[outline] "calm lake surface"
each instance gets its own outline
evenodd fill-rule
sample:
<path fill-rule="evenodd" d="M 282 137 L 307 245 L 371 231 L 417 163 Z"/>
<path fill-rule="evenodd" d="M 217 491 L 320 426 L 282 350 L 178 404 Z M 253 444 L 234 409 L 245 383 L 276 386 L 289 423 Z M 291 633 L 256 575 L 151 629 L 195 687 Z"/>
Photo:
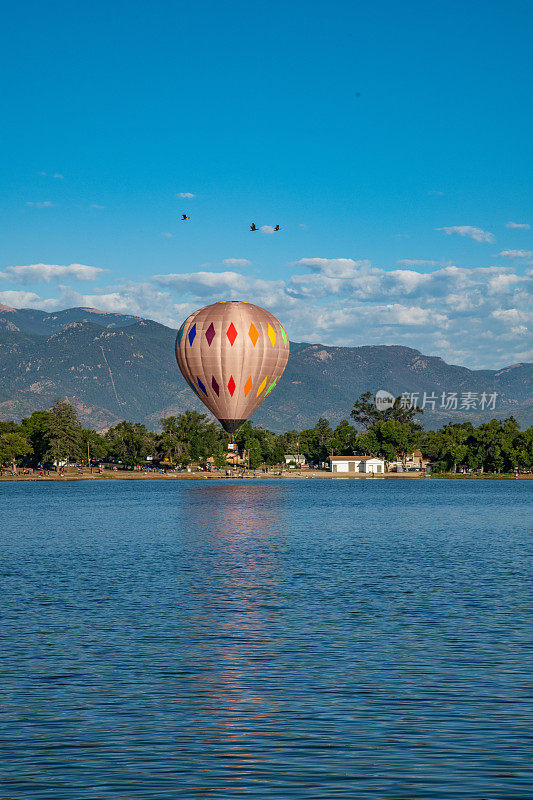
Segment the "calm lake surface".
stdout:
<path fill-rule="evenodd" d="M 373 480 L 274 480 L 270 481 L 124 481 L 52 483 L 0 483 L 1 652 L 0 797 L 4 800 L 147 800 L 227 798 L 336 798 L 482 800 L 531 799 L 531 695 L 530 596 L 532 482 L 523 481 Z"/>

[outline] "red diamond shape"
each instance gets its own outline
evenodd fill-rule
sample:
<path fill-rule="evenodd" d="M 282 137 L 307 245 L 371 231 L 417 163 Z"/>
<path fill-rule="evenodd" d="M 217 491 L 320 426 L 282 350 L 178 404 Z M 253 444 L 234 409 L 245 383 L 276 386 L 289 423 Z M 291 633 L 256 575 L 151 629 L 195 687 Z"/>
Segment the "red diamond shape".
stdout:
<path fill-rule="evenodd" d="M 238 334 L 236 329 L 232 322 L 230 325 L 226 333 L 231 345 L 233 346 L 235 340 Z"/>
<path fill-rule="evenodd" d="M 228 390 L 231 396 L 233 396 L 236 386 L 233 376 L 230 376 L 230 378 L 228 382 Z"/>

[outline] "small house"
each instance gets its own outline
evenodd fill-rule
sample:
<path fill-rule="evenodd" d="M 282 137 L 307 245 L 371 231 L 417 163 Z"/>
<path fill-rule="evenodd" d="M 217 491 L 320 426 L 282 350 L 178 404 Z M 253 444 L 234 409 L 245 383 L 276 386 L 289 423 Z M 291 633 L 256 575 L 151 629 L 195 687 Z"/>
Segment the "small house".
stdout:
<path fill-rule="evenodd" d="M 305 456 L 302 454 L 285 454 L 284 459 L 285 457 L 285 465 L 293 465 L 301 467 L 307 466 L 307 462 Z"/>
<path fill-rule="evenodd" d="M 333 456 L 329 457 L 330 467 L 331 472 L 338 473 L 350 473 L 383 474 L 385 471 L 385 460 L 369 456 L 358 456 Z"/>
<path fill-rule="evenodd" d="M 418 448 L 411 454 L 407 454 L 405 457 L 405 466 L 408 471 L 422 471 L 426 470 L 427 465 L 430 464 L 429 459 L 425 458 L 422 453 Z"/>

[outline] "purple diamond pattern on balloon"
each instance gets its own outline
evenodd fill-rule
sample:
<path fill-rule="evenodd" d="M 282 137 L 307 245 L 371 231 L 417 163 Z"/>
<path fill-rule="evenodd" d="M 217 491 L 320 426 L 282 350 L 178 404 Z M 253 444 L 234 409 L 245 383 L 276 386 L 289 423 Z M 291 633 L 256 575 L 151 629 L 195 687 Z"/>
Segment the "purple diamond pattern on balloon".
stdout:
<path fill-rule="evenodd" d="M 217 396 L 219 396 L 220 389 L 219 385 L 216 380 L 214 376 L 213 375 L 211 384 L 213 389 Z"/>
<path fill-rule="evenodd" d="M 215 329 L 213 323 L 211 323 L 205 334 L 207 340 L 209 345 L 210 346 L 214 337 L 215 337 Z"/>

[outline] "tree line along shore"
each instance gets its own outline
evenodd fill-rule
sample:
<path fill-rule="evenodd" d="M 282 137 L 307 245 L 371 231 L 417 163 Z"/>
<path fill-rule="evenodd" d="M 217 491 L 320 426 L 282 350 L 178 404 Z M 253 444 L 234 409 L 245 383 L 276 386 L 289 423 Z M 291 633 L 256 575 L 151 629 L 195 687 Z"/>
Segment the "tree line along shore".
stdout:
<path fill-rule="evenodd" d="M 235 445 L 243 456 L 241 470 L 265 470 L 265 475 L 280 474 L 286 463 L 286 454 L 302 455 L 311 466 L 323 467 L 329 456 L 352 455 L 357 452 L 383 459 L 388 465 L 418 450 L 431 462 L 431 474 L 454 474 L 458 472 L 484 475 L 525 474 L 533 472 L 533 426 L 522 431 L 513 416 L 503 420 L 492 419 L 476 427 L 469 423 L 449 423 L 434 431 L 424 431 L 418 420 L 422 410 L 415 407 L 403 407 L 398 399 L 389 409 L 379 410 L 374 404 L 371 393 L 367 392 L 355 402 L 350 416 L 352 421 L 343 420 L 333 429 L 326 418 L 320 418 L 313 428 L 277 434 L 246 422 L 235 435 Z M 117 477 L 118 470 L 136 470 L 138 475 L 156 477 L 164 470 L 184 470 L 189 477 L 207 464 L 213 473 L 228 469 L 228 437 L 215 422 L 210 422 L 207 415 L 189 411 L 160 420 L 160 431 L 149 431 L 144 424 L 124 421 L 102 433 L 81 426 L 75 406 L 59 398 L 49 409 L 36 411 L 19 422 L 0 421 L 0 471 L 3 478 L 11 478 L 25 472 L 40 475 L 63 474 L 70 464 L 76 465 L 68 473 L 74 477 L 96 469 L 104 462 L 112 468 L 105 471 L 108 477 Z"/>

